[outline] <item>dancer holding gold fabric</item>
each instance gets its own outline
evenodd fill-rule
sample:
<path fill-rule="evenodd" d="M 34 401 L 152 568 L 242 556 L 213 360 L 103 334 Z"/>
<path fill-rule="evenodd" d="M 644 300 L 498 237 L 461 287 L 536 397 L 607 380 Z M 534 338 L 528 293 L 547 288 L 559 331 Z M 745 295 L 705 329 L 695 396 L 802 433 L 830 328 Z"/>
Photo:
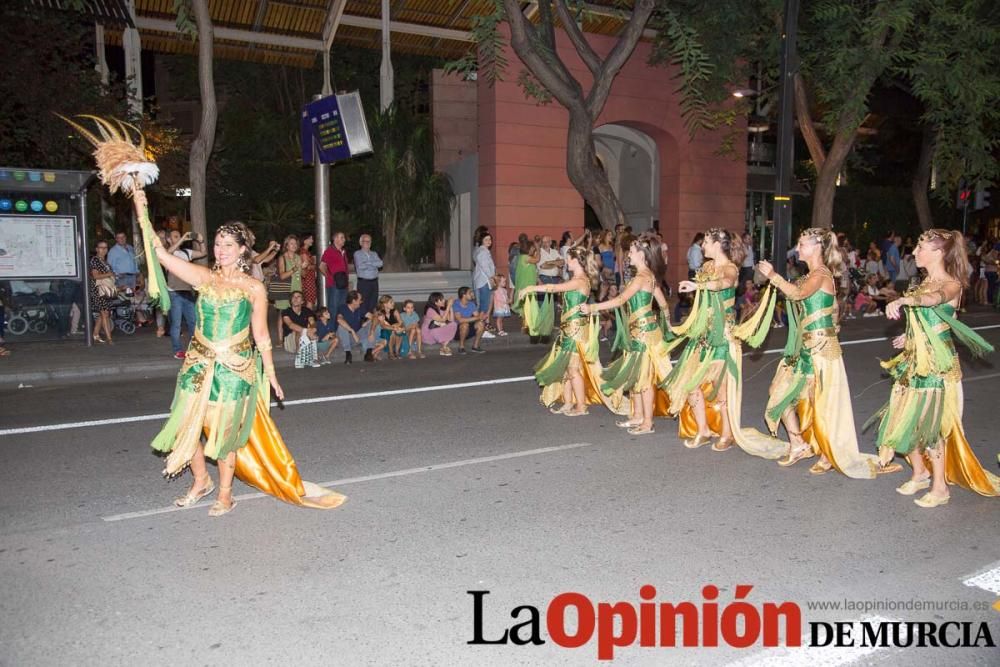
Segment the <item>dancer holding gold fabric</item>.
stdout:
<path fill-rule="evenodd" d="M 599 346 L 598 328 L 596 318 L 586 316 L 582 310 L 598 280 L 596 257 L 590 246 L 590 237 L 588 233 L 573 245 L 566 253 L 570 279 L 560 284 L 533 285 L 524 287 L 520 293 L 528 295 L 538 292 L 562 294 L 563 304 L 559 333 L 550 352 L 535 368 L 536 381 L 542 388 L 540 401 L 555 414 L 570 416 L 580 416 L 588 413 L 588 404 L 604 404 L 616 414 L 628 414 L 628 402 L 620 390 L 607 397 L 600 390 L 601 366 L 598 354 Z M 555 404 L 561 401 L 563 406 L 556 408 Z M 526 307 L 525 313 L 535 312 Z"/>
<path fill-rule="evenodd" d="M 617 307 L 617 330 L 615 348 L 622 351 L 622 355 L 603 372 L 601 390 L 606 396 L 613 396 L 620 392 L 629 392 L 632 403 L 632 415 L 630 419 L 617 422 L 618 426 L 626 428 L 631 435 L 653 434 L 654 430 L 652 421 L 656 407 L 661 404 L 665 412 L 665 397 L 657 397 L 657 385 L 671 370 L 669 351 L 664 341 L 662 317 L 668 312 L 667 300 L 659 286 L 664 267 L 659 241 L 653 236 L 644 234 L 630 245 L 628 256 L 634 275 L 619 296 L 607 301 L 591 305 L 581 304 L 583 314 L 594 314 Z M 660 318 L 653 312 L 652 303 L 655 298 L 660 308 Z"/>
<path fill-rule="evenodd" d="M 903 351 L 882 365 L 894 379 L 888 403 L 868 422 L 879 421 L 878 440 L 880 461 L 890 461 L 896 452 L 906 456 L 912 466 L 912 478 L 896 490 L 904 496 L 929 488 L 929 492 L 913 502 L 927 509 L 945 504 L 951 499 L 947 483 L 956 484 L 985 496 L 1000 496 L 1000 478 L 983 469 L 966 439 L 962 424 L 962 374 L 954 342 L 958 338 L 976 357 L 994 351 L 990 344 L 955 317 L 963 289 L 967 287 L 970 268 L 964 237 L 957 231 L 933 229 L 922 234 L 914 254 L 917 266 L 926 269 L 927 275 L 921 284 L 887 305 L 886 314 L 891 319 L 906 318 L 906 332 L 893 340 L 893 346 Z M 929 458 L 931 473 L 927 469 L 924 457 Z"/>
<path fill-rule="evenodd" d="M 675 338 L 670 347 L 687 343 L 671 373 L 659 384 L 669 397 L 670 415 L 680 415 L 680 436 L 688 448 L 699 448 L 718 436 L 711 449 L 724 452 L 736 444 L 748 453 L 770 459 L 779 459 L 788 447 L 782 442 L 751 429 L 741 429 L 740 422 L 742 391 L 742 341 L 753 347 L 759 347 L 767 333 L 774 306 L 774 290 L 767 289 L 760 305 L 750 319 L 737 326 L 735 322 L 735 294 L 739 270 L 745 251 L 739 235 L 718 227 L 706 231 L 702 246 L 707 261 L 697 273 L 694 281 L 686 280 L 679 283 L 679 292 L 695 292 L 691 313 L 683 323 L 670 329 Z"/>
<path fill-rule="evenodd" d="M 789 467 L 798 461 L 818 454 L 821 458 L 808 470 L 813 474 L 822 474 L 834 469 L 852 478 L 872 479 L 880 472 L 895 472 L 902 469 L 900 465 L 880 466 L 876 457 L 859 452 L 848 382 L 838 337 L 836 280 L 845 269 L 836 237 L 830 229 L 810 228 L 801 233 L 797 246 L 799 257 L 809 268 L 809 273 L 794 285 L 778 275 L 768 261 L 758 263 L 757 270 L 785 295 L 789 321 L 788 338 L 782 359 L 771 384 L 765 418 L 773 435 L 781 421 L 790 440 L 787 455 L 777 463 Z"/>
<path fill-rule="evenodd" d="M 178 379 L 170 416 L 152 444 L 153 448 L 168 453 L 164 474 L 171 477 L 181 474 L 190 464 L 195 479 L 188 493 L 174 501 L 180 507 L 191 506 L 216 489 L 207 470 L 206 457 L 219 461 L 219 497 L 208 513 L 212 516 L 223 516 L 236 506 L 232 493 L 233 474 L 262 491 L 292 504 L 324 509 L 338 507 L 346 497 L 300 479 L 295 462 L 268 414 L 270 387 L 280 400 L 284 395 L 275 373 L 267 321 L 267 293 L 262 283 L 250 276 L 254 236 L 243 223 L 228 223 L 218 228 L 214 245 L 215 267 L 211 269 L 173 257 L 152 230 L 144 188 L 158 177 L 158 168 L 147 159 L 139 129 L 127 124 L 84 115 L 95 123 L 99 137 L 75 122 L 65 119 L 96 147 L 95 154 L 102 182 L 132 197 L 146 251 L 151 296 L 167 300 L 160 264 L 199 292 L 197 325 Z M 134 144 L 132 133 L 138 134 L 139 144 Z"/>

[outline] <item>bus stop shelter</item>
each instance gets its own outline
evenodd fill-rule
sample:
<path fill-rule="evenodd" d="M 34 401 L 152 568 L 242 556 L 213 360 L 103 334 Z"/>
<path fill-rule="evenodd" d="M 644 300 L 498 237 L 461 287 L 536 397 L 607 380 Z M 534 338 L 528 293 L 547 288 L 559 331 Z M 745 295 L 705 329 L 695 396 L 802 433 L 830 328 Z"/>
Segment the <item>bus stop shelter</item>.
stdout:
<path fill-rule="evenodd" d="M 67 339 L 75 303 L 84 326 L 87 344 L 91 345 L 92 323 L 87 276 L 88 253 L 86 195 L 95 178 L 94 172 L 0 167 L 0 286 L 3 296 L 7 335 L 23 340 Z"/>

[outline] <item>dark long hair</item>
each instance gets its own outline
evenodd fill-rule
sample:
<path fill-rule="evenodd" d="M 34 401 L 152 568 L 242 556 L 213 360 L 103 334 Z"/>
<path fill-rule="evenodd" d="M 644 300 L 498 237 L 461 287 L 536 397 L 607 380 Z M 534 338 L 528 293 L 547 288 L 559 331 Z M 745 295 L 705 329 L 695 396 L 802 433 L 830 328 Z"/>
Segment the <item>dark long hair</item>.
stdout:
<path fill-rule="evenodd" d="M 436 312 L 440 312 L 435 305 L 438 300 L 444 299 L 444 296 L 442 292 L 432 292 L 428 297 L 424 310 L 424 314 L 425 316 L 430 309 L 434 309 Z"/>
<path fill-rule="evenodd" d="M 648 232 L 643 232 L 634 242 L 642 251 L 647 268 L 652 272 L 656 285 L 660 285 L 664 278 L 666 267 L 662 256 L 661 247 L 661 243 L 655 234 Z"/>

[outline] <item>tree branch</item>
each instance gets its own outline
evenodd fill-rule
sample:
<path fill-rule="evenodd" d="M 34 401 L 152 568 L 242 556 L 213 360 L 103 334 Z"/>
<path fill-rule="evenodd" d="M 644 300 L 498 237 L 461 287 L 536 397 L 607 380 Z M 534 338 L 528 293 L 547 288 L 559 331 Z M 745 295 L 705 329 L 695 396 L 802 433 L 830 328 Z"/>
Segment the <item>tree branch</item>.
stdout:
<path fill-rule="evenodd" d="M 803 79 L 801 73 L 795 73 L 794 78 L 794 84 L 796 117 L 802 134 L 817 172 L 821 170 L 826 158 L 824 147 L 816 129 L 815 123 L 811 115 L 808 98 Z"/>
<path fill-rule="evenodd" d="M 654 10 L 654 0 L 638 0 L 630 18 L 613 49 L 603 63 L 586 100 L 587 111 L 595 122 L 603 109 L 608 97 L 613 82 L 618 73 L 632 54 Z"/>
<path fill-rule="evenodd" d="M 544 47 L 535 33 L 534 28 L 522 13 L 518 0 L 503 0 L 506 15 L 511 31 L 511 45 L 519 57 L 543 86 L 567 109 L 582 108 L 584 103 L 582 87 L 570 74 L 553 50 L 548 58 L 539 51 Z"/>
<path fill-rule="evenodd" d="M 581 59 L 596 79 L 601 67 L 601 61 L 599 57 L 587 41 L 566 5 L 566 0 L 555 0 L 556 10 L 565 32 L 569 38 Z"/>

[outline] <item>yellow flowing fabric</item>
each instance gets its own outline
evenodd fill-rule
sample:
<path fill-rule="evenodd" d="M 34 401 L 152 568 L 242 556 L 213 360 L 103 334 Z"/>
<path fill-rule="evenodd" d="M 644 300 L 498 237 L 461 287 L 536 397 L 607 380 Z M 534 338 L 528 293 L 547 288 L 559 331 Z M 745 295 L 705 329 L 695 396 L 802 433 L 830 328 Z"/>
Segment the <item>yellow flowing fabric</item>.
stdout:
<path fill-rule="evenodd" d="M 1000 477 L 984 469 L 968 443 L 962 427 L 963 389 L 961 381 L 946 381 L 944 389 L 945 393 L 945 410 L 942 422 L 942 430 L 948 434 L 944 437 L 945 475 L 948 483 L 955 484 L 984 496 L 991 497 L 1000 497 Z"/>
<path fill-rule="evenodd" d="M 287 503 L 317 509 L 334 509 L 348 499 L 343 495 L 310 482 L 302 481 L 295 462 L 269 413 L 269 405 L 266 399 L 258 396 L 254 420 L 247 445 L 237 450 L 235 473 L 239 479 L 263 492 Z"/>
<path fill-rule="evenodd" d="M 789 342 L 771 384 L 765 418 L 772 434 L 776 434 L 785 407 L 796 410 L 803 441 L 810 445 L 814 453 L 822 455 L 839 472 L 853 479 L 875 479 L 879 461 L 875 455 L 860 453 L 856 432 L 849 386 L 837 333 L 835 313 L 837 306 L 834 295 L 818 290 L 809 296 L 799 300 L 789 299 Z"/>

